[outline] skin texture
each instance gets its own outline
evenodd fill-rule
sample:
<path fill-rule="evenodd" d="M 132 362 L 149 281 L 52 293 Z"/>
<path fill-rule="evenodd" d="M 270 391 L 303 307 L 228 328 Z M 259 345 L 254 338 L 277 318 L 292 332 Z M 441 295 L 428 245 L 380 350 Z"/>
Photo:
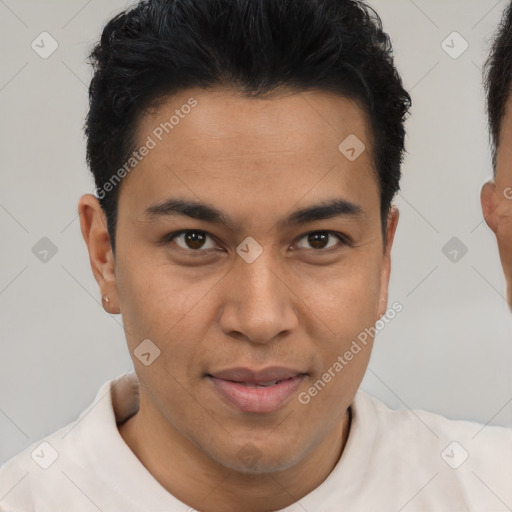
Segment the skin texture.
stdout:
<path fill-rule="evenodd" d="M 484 184 L 481 193 L 481 201 L 483 213 L 487 224 L 495 234 L 497 239 L 500 257 L 507 284 L 507 298 L 509 307 L 512 311 L 512 97 L 506 103 L 505 113 L 501 127 L 500 138 L 497 148 L 496 170 L 494 179 Z"/>
<path fill-rule="evenodd" d="M 349 407 L 367 368 L 373 339 L 305 406 L 296 396 L 272 413 L 245 413 L 226 403 L 204 375 L 236 366 L 258 369 L 276 365 L 294 368 L 309 373 L 296 394 L 306 391 L 347 349 L 364 329 L 373 325 L 386 312 L 391 248 L 399 214 L 393 207 L 387 219 L 387 247 L 382 238 L 379 194 L 366 118 L 354 101 L 318 90 L 297 94 L 277 94 L 264 98 L 244 98 L 234 91 L 189 89 L 169 98 L 141 118 L 138 128 L 140 146 L 158 125 L 193 97 L 198 103 L 121 182 L 115 259 L 111 250 L 104 215 L 96 198 L 88 193 L 78 201 L 82 233 L 88 247 L 92 269 L 102 294 L 110 298 L 109 313 L 122 313 L 128 345 L 141 386 L 139 412 L 118 428 L 125 442 L 160 483 L 176 497 L 196 509 L 209 512 L 266 511 L 287 507 L 313 490 L 328 476 L 342 453 L 350 429 Z M 181 216 L 149 219 L 144 209 L 171 196 L 206 202 L 233 218 L 234 228 Z M 299 208 L 340 197 L 359 206 L 362 214 L 314 221 L 299 226 L 279 227 L 277 222 Z M 355 161 L 349 161 L 337 148 L 349 134 L 356 134 L 367 148 Z M 146 367 L 132 354 L 143 339 L 150 339 L 161 351 L 160 357 Z M 165 235 L 183 229 L 207 232 L 204 246 L 188 244 L 183 235 L 159 245 Z M 248 264 L 235 250 L 250 235 L 264 250 L 256 260 Z M 342 244 L 334 235 L 318 246 L 305 235 L 313 231 L 334 231 L 350 237 L 353 245 Z M 209 254 L 195 257 L 189 253 L 208 250 Z M 253 454 L 251 466 L 242 454 Z"/>

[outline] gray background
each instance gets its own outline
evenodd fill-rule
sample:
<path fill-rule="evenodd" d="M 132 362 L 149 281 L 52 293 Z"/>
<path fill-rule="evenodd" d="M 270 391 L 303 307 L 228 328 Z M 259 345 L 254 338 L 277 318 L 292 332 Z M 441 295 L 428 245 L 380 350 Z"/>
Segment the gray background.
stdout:
<path fill-rule="evenodd" d="M 480 187 L 491 171 L 481 78 L 481 69 L 491 36 L 506 2 L 475 0 L 380 0 L 373 3 L 394 43 L 397 66 L 415 102 L 409 124 L 402 190 L 396 201 L 401 215 L 393 256 L 390 302 L 401 302 L 404 309 L 380 334 L 362 387 L 393 407 L 423 408 L 453 418 L 464 418 L 490 424 L 512 426 L 512 320 L 504 296 L 504 284 L 495 239 L 483 221 L 479 201 Z M 108 18 L 128 5 L 120 1 L 26 1 L 0 0 L 0 34 L 4 57 L 0 73 L 2 184 L 0 195 L 1 264 L 0 273 L 0 464 L 38 439 L 75 419 L 90 404 L 102 382 L 133 368 L 125 344 L 120 316 L 109 316 L 102 308 L 77 219 L 77 201 L 81 194 L 93 191 L 93 183 L 85 164 L 82 125 L 87 109 L 87 85 L 91 74 L 84 58 Z M 42 59 L 30 46 L 42 31 L 48 31 L 60 46 L 48 59 Z M 442 49 L 442 41 L 455 30 L 469 43 L 469 48 L 455 60 Z M 44 264 L 32 252 L 33 246 L 45 236 L 57 247 L 57 253 Z M 455 263 L 443 254 L 442 247 L 455 236 L 469 251 Z M 462 47 L 454 39 L 454 51 Z"/>

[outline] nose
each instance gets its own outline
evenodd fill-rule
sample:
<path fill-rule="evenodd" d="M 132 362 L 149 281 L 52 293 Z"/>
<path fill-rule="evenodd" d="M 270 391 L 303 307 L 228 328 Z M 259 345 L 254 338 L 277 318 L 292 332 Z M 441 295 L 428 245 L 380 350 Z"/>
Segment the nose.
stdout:
<path fill-rule="evenodd" d="M 224 305 L 220 315 L 220 322 L 223 332 L 228 335 L 247 340 L 253 343 L 264 344 L 271 342 L 278 337 L 293 332 L 299 324 L 297 303 L 298 299 L 290 285 L 286 272 L 277 264 L 270 252 L 264 251 L 253 263 L 248 263 L 241 258 L 236 263 L 225 283 Z"/>

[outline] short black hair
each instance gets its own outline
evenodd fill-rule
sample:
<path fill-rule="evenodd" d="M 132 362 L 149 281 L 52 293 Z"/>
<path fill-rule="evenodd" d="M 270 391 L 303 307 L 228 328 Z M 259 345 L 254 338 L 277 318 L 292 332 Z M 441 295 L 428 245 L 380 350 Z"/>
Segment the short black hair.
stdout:
<path fill-rule="evenodd" d="M 405 137 L 404 123 L 412 102 L 394 65 L 390 37 L 383 31 L 380 17 L 369 7 L 358 0 L 149 0 L 140 2 L 109 20 L 90 55 L 94 73 L 89 89 L 89 112 L 86 120 L 87 160 L 95 181 L 101 206 L 107 217 L 109 235 L 114 251 L 119 187 L 103 187 L 135 150 L 135 134 L 139 117 L 158 100 L 190 87 L 212 89 L 218 86 L 230 86 L 250 98 L 284 88 L 296 92 L 315 90 L 333 92 L 357 101 L 368 117 L 372 139 L 373 157 L 380 190 L 380 204 L 384 239 L 387 216 L 393 197 L 399 189 Z"/>
<path fill-rule="evenodd" d="M 497 150 L 499 145 L 501 129 L 501 125 L 505 114 L 506 103 L 511 93 L 512 79 L 512 3 L 509 4 L 504 11 L 499 25 L 494 35 L 490 52 L 484 66 L 486 98 L 488 119 L 491 139 L 492 151 L 492 158 L 494 173 L 496 170 Z"/>

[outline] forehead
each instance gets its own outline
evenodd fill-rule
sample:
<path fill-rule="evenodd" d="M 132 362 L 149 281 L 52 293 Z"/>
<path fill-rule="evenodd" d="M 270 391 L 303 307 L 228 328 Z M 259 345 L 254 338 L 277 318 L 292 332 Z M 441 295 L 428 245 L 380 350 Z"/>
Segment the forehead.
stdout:
<path fill-rule="evenodd" d="M 178 192 L 194 199 L 210 197 L 228 198 L 234 207 L 247 208 L 259 197 L 267 207 L 270 203 L 296 202 L 306 197 L 316 201 L 337 191 L 350 195 L 349 201 L 356 203 L 368 201 L 379 202 L 377 181 L 372 154 L 370 131 L 364 112 L 354 101 L 330 93 L 311 91 L 298 94 L 280 93 L 266 97 L 248 98 L 230 90 L 216 90 L 188 89 L 168 98 L 141 118 L 137 128 L 137 148 L 151 140 L 152 148 L 125 179 L 126 192 L 119 195 L 129 197 L 132 211 L 142 212 L 152 202 Z"/>
<path fill-rule="evenodd" d="M 228 89 L 217 89 L 210 91 L 199 89 L 188 89 L 158 102 L 156 107 L 146 111 L 137 124 L 137 140 L 142 141 L 149 135 L 166 144 L 173 145 L 173 139 L 186 140 L 187 145 L 180 148 L 184 154 L 188 148 L 195 147 L 194 157 L 206 157 L 210 160 L 228 155 L 232 158 L 238 155 L 245 158 L 258 154 L 281 153 L 288 151 L 319 156 L 314 150 L 321 151 L 325 154 L 339 156 L 335 151 L 347 135 L 356 135 L 368 148 L 370 131 L 364 112 L 353 100 L 324 91 L 311 91 L 294 93 L 287 91 L 275 92 L 264 97 L 245 97 L 236 91 Z"/>

